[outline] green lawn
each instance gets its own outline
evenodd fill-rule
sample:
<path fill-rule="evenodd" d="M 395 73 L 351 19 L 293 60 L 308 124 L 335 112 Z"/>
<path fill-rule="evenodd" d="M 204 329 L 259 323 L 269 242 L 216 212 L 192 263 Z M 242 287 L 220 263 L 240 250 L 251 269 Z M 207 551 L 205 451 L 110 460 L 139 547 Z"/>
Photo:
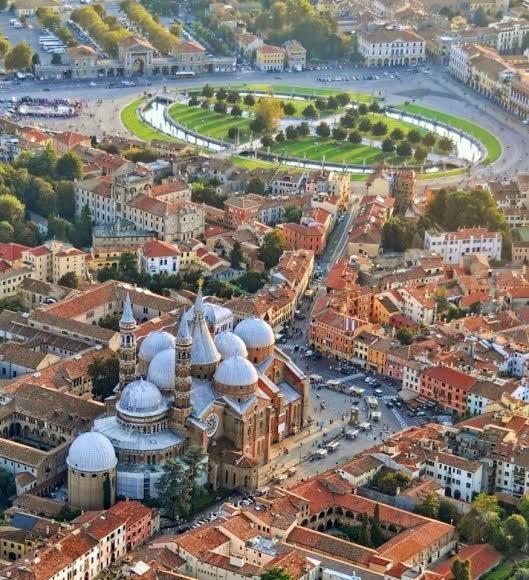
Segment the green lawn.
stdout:
<path fill-rule="evenodd" d="M 371 165 L 382 160 L 384 156 L 380 150 L 361 144 L 352 144 L 348 142 L 337 143 L 334 139 L 330 138 L 323 139 L 312 137 L 305 138 L 290 142 L 278 143 L 272 146 L 271 151 L 275 153 L 310 159 L 319 161 L 325 159 L 325 161 L 342 163 L 361 164 Z"/>
<path fill-rule="evenodd" d="M 205 110 L 200 107 L 191 107 L 187 105 L 176 103 L 170 106 L 169 111 L 171 118 L 182 125 L 203 135 L 218 139 L 228 140 L 228 130 L 232 127 L 240 129 L 240 137 L 242 141 L 249 136 L 249 118 L 234 117 L 228 114 L 219 113 L 209 110 Z"/>
<path fill-rule="evenodd" d="M 482 580 L 506 580 L 512 576 L 512 562 L 508 563 L 504 562 L 497 567 L 492 571 L 484 576 Z"/>
<path fill-rule="evenodd" d="M 411 129 L 416 130 L 423 136 L 430 132 L 425 129 L 416 126 L 412 124 L 398 119 L 394 119 L 378 113 L 370 113 L 368 116 L 372 123 L 374 124 L 380 121 L 384 123 L 388 129 L 386 134 L 382 136 L 373 135 L 371 131 L 367 133 L 363 133 L 363 136 L 374 140 L 381 141 L 388 137 L 393 130 L 397 128 L 402 130 L 405 136 Z"/>
<path fill-rule="evenodd" d="M 461 129 L 481 142 L 487 150 L 487 154 L 486 163 L 493 163 L 499 159 L 502 151 L 501 144 L 495 136 L 480 126 L 467 120 L 439 111 L 415 104 L 397 106 L 396 108 L 412 113 L 419 114 L 427 118 L 437 120 L 458 129 Z"/>
<path fill-rule="evenodd" d="M 156 139 L 172 142 L 180 142 L 179 140 L 157 130 L 142 121 L 137 114 L 136 110 L 140 104 L 146 100 L 146 97 L 140 97 L 123 108 L 121 112 L 121 120 L 126 129 L 139 138 L 147 142 Z"/>

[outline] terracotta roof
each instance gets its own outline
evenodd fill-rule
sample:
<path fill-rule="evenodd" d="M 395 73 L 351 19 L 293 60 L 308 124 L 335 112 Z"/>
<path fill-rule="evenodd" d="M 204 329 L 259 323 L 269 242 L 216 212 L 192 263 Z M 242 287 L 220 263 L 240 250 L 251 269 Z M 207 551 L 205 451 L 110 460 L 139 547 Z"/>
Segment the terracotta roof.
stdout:
<path fill-rule="evenodd" d="M 181 252 L 179 251 L 177 247 L 172 244 L 171 243 L 157 240 L 153 240 L 148 242 L 143 245 L 143 254 L 148 258 L 157 258 L 171 256 L 179 256 Z"/>
<path fill-rule="evenodd" d="M 255 52 L 266 54 L 275 54 L 284 53 L 284 49 L 281 48 L 276 46 L 264 44 L 263 45 L 257 48 Z"/>
<path fill-rule="evenodd" d="M 31 250 L 31 248 L 20 244 L 12 243 L 0 243 L 0 258 L 10 262 L 22 259 L 22 252 L 27 250 Z"/>
<path fill-rule="evenodd" d="M 91 47 L 84 45 L 80 45 L 81 46 L 67 48 L 67 51 L 70 56 L 75 58 L 78 57 L 93 57 L 97 56 L 97 52 Z"/>
<path fill-rule="evenodd" d="M 488 544 L 474 544 L 462 547 L 457 555 L 449 559 L 434 567 L 433 571 L 440 575 L 445 580 L 451 580 L 453 577 L 451 571 L 451 567 L 455 558 L 457 557 L 463 560 L 470 560 L 470 569 L 472 578 L 479 578 L 496 566 L 501 562 L 502 556 L 495 548 Z"/>
<path fill-rule="evenodd" d="M 59 142 L 65 145 L 69 148 L 72 148 L 79 144 L 90 140 L 89 136 L 79 133 L 67 131 L 54 135 L 54 139 Z M 75 47 L 79 50 L 86 49 L 96 54 L 94 50 L 88 47 L 84 47 Z"/>
<path fill-rule="evenodd" d="M 435 380 L 446 383 L 461 389 L 468 391 L 475 384 L 476 379 L 468 375 L 450 367 L 436 366 L 427 369 L 423 371 L 423 375 L 433 378 Z"/>

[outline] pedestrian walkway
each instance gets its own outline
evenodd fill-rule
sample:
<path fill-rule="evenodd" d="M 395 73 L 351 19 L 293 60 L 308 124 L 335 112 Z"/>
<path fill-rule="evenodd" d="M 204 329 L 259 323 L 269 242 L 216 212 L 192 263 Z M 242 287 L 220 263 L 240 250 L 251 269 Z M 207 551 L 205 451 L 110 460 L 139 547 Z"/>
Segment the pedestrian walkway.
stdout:
<path fill-rule="evenodd" d="M 398 395 L 385 395 L 379 396 L 373 395 L 380 400 L 387 401 L 393 401 L 397 399 L 398 399 Z"/>
<path fill-rule="evenodd" d="M 393 407 L 392 411 L 396 418 L 402 428 L 403 429 L 409 428 L 407 423 L 402 417 L 398 411 L 394 408 Z"/>

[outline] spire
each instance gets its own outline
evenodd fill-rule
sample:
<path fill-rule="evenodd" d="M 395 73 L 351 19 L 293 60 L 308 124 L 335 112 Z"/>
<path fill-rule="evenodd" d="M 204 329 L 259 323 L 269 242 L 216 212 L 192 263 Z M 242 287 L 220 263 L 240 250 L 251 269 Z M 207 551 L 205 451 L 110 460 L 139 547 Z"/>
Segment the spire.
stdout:
<path fill-rule="evenodd" d="M 181 319 L 178 331 L 176 337 L 177 341 L 186 340 L 191 339 L 191 335 L 189 329 L 187 318 L 187 313 L 185 309 L 184 310 Z"/>
<path fill-rule="evenodd" d="M 127 291 L 126 297 L 124 302 L 122 315 L 120 321 L 120 326 L 125 325 L 136 324 L 136 321 L 134 317 L 131 303 L 129 294 Z"/>
<path fill-rule="evenodd" d="M 200 313 L 202 316 L 204 312 L 203 307 L 203 295 L 202 293 L 203 279 L 198 280 L 198 290 L 197 292 L 196 299 L 194 307 L 194 312 L 195 316 Z"/>

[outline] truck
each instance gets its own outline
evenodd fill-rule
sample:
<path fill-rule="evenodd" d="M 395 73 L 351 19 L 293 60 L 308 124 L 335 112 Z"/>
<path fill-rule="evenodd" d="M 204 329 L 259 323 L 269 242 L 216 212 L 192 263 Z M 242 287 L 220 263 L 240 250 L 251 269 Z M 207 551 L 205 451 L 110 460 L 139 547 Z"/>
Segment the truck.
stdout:
<path fill-rule="evenodd" d="M 353 386 L 348 389 L 348 394 L 350 394 L 352 396 L 361 397 L 364 395 L 365 391 L 366 390 L 356 386 Z"/>
<path fill-rule="evenodd" d="M 335 441 L 327 444 L 325 447 L 328 451 L 329 452 L 333 452 L 337 450 L 340 444 L 339 441 Z"/>
<path fill-rule="evenodd" d="M 372 429 L 372 427 L 371 423 L 366 421 L 359 424 L 359 428 L 364 431 L 367 431 Z"/>
<path fill-rule="evenodd" d="M 358 436 L 359 432 L 359 431 L 355 429 L 356 430 L 348 430 L 345 435 L 347 439 L 353 440 Z"/>
<path fill-rule="evenodd" d="M 319 450 L 315 452 L 311 458 L 313 460 L 317 460 L 322 459 L 327 456 L 328 452 L 326 449 L 319 449 Z"/>
<path fill-rule="evenodd" d="M 370 409 L 377 409 L 378 407 L 378 401 L 375 397 L 371 396 L 368 396 L 366 399 L 367 404 Z"/>

